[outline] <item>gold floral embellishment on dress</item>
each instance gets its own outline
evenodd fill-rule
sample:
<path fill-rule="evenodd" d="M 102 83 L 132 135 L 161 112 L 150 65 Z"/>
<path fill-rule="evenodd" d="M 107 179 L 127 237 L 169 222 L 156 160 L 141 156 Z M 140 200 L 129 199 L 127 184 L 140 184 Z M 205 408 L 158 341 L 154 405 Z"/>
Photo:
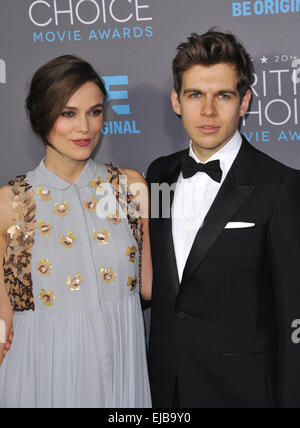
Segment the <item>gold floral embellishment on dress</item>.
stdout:
<path fill-rule="evenodd" d="M 76 273 L 75 278 L 71 277 L 73 276 L 68 276 L 67 281 L 66 283 L 68 287 L 69 287 L 71 291 L 78 291 L 80 290 L 80 286 L 83 281 L 83 277 L 79 274 L 81 273 Z"/>
<path fill-rule="evenodd" d="M 104 283 L 108 284 L 112 284 L 115 280 L 116 276 L 116 274 L 113 270 L 112 268 L 108 269 L 109 270 L 103 268 L 100 272 L 100 278 L 103 279 L 104 279 Z"/>
<path fill-rule="evenodd" d="M 54 207 L 54 211 L 58 216 L 59 217 L 65 217 L 70 209 L 67 202 L 64 202 L 61 204 L 56 203 Z"/>
<path fill-rule="evenodd" d="M 30 271 L 28 271 L 28 265 L 30 265 L 31 257 L 31 253 L 24 251 L 22 253 L 18 254 L 10 254 L 9 258 L 7 259 L 7 263 L 11 265 L 12 266 L 15 273 L 15 274 L 19 276 L 23 274 L 24 276 L 24 282 L 27 286 L 27 284 L 30 278 Z M 12 273 L 11 271 L 10 274 Z"/>
<path fill-rule="evenodd" d="M 121 220 L 119 211 L 117 210 L 114 214 L 110 214 L 109 212 L 108 217 L 108 219 L 113 222 L 114 225 L 117 225 L 121 223 Z"/>
<path fill-rule="evenodd" d="M 96 180 L 92 180 L 91 183 L 90 182 L 92 188 L 95 188 L 96 191 L 103 191 L 105 190 L 105 186 L 106 182 L 101 178 L 99 176 L 96 182 Z"/>
<path fill-rule="evenodd" d="M 51 233 L 52 227 L 48 222 L 38 221 L 37 227 L 37 230 L 40 230 L 40 235 L 44 237 L 49 237 Z"/>
<path fill-rule="evenodd" d="M 134 200 L 137 198 L 128 189 L 126 177 L 121 176 L 119 168 L 113 166 L 113 164 L 105 164 L 108 171 L 108 182 L 112 187 L 117 200 L 121 206 L 124 213 L 128 214 L 127 215 L 128 222 L 133 232 L 134 237 L 138 245 L 141 254 L 142 254 L 143 236 L 143 227 L 140 203 Z"/>
<path fill-rule="evenodd" d="M 126 254 L 126 256 L 129 256 L 129 262 L 134 263 L 135 263 L 136 259 L 136 254 L 138 250 L 137 249 L 134 245 L 133 247 L 128 247 Z"/>
<path fill-rule="evenodd" d="M 20 224 L 10 227 L 7 232 L 7 237 L 8 247 L 14 248 L 17 247 L 22 247 L 25 251 L 32 247 L 34 242 L 34 231 L 29 229 L 26 224 L 22 223 L 24 224 Z"/>
<path fill-rule="evenodd" d="M 43 304 L 43 305 L 48 306 L 52 306 L 54 299 L 55 301 L 55 296 L 53 292 L 52 291 L 48 291 L 48 293 L 43 289 L 40 294 L 39 298 L 42 300 Z"/>
<path fill-rule="evenodd" d="M 134 278 L 130 277 L 129 276 L 127 286 L 131 288 L 130 289 L 131 291 L 135 290 L 135 287 L 136 289 L 138 283 L 138 279 L 136 275 Z"/>
<path fill-rule="evenodd" d="M 141 285 L 142 260 L 143 244 L 143 221 L 141 213 L 141 207 L 139 202 L 129 189 L 127 185 L 126 177 L 122 176 L 120 169 L 116 167 L 112 164 L 105 164 L 108 172 L 108 176 L 107 181 L 112 187 L 114 191 L 116 198 L 120 205 L 123 211 L 127 215 L 128 223 L 131 228 L 139 250 L 139 281 Z"/>
<path fill-rule="evenodd" d="M 98 242 L 99 245 L 104 245 L 108 244 L 108 240 L 110 235 L 111 234 L 106 231 L 108 230 L 102 229 L 101 233 L 96 230 L 93 231 L 93 239 Z"/>
<path fill-rule="evenodd" d="M 30 310 L 34 311 L 35 307 L 32 286 L 31 262 L 32 256 L 32 249 L 34 241 L 36 206 L 34 199 L 34 192 L 30 183 L 26 181 L 26 176 L 22 175 L 9 182 L 10 183 L 14 225 L 7 230 L 7 247 L 3 262 L 4 276 L 4 283 L 14 311 L 19 312 Z"/>
<path fill-rule="evenodd" d="M 97 208 L 98 201 L 96 197 L 92 197 L 91 201 L 88 202 L 86 201 L 83 202 L 84 208 L 91 212 L 96 212 Z"/>
<path fill-rule="evenodd" d="M 68 236 L 62 235 L 61 234 L 60 243 L 60 244 L 64 245 L 64 248 L 67 249 L 74 247 L 76 238 L 77 237 L 70 232 L 66 235 Z"/>
<path fill-rule="evenodd" d="M 42 201 L 46 202 L 52 200 L 50 192 L 48 189 L 44 189 L 40 186 L 38 186 L 37 192 L 37 196 L 39 196 L 40 197 Z"/>
<path fill-rule="evenodd" d="M 36 269 L 39 271 L 41 276 L 49 276 L 51 272 L 52 266 L 49 260 L 41 260 L 37 265 Z"/>

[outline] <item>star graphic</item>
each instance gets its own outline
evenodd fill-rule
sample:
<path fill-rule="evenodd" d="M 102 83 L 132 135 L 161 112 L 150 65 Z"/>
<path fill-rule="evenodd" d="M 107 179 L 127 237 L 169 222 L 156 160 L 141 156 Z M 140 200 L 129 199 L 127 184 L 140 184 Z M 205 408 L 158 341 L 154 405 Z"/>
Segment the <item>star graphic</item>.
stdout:
<path fill-rule="evenodd" d="M 267 64 L 268 62 L 268 58 L 264 56 L 260 59 L 262 64 Z"/>

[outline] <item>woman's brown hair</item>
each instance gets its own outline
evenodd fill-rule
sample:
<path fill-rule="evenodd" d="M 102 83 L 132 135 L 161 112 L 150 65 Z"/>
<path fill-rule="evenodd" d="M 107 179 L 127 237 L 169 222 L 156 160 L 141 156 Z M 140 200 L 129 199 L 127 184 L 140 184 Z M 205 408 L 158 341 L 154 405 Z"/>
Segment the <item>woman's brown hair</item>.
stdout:
<path fill-rule="evenodd" d="M 49 61 L 35 72 L 30 85 L 29 93 L 26 99 L 26 108 L 33 131 L 42 139 L 45 144 L 49 144 L 47 138 L 55 122 L 63 110 L 69 98 L 84 84 L 91 81 L 97 85 L 106 99 L 107 95 L 104 83 L 97 73 L 89 63 L 75 56 L 69 55 L 64 55 Z"/>
<path fill-rule="evenodd" d="M 235 65 L 238 77 L 238 90 L 242 100 L 248 90 L 254 82 L 254 70 L 253 63 L 249 55 L 245 49 L 233 34 L 218 32 L 211 29 L 207 33 L 200 35 L 194 33 L 188 38 L 188 42 L 180 44 L 177 48 L 178 52 L 173 62 L 174 88 L 179 97 L 181 92 L 183 74 L 195 65 L 209 66 L 224 63 Z"/>

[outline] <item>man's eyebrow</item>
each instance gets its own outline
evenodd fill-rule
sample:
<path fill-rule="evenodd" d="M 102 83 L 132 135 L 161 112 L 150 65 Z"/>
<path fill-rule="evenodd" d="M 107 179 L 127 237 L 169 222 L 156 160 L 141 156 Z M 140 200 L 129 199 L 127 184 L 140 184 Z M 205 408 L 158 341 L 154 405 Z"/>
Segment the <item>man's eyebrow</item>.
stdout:
<path fill-rule="evenodd" d="M 87 110 L 89 110 L 99 107 L 104 107 L 104 104 L 100 103 L 98 104 L 97 104 L 93 106 L 92 106 Z M 63 108 L 67 109 L 76 111 L 74 110 L 78 110 L 78 108 L 73 106 L 66 106 Z"/>
<path fill-rule="evenodd" d="M 224 94 L 228 94 L 237 95 L 238 91 L 237 90 L 229 89 L 222 89 L 224 90 L 220 90 L 215 94 L 217 95 Z M 203 92 L 203 91 L 199 89 L 189 88 L 188 88 L 182 93 L 187 94 L 194 93 L 198 93 L 202 94 Z"/>
<path fill-rule="evenodd" d="M 217 95 L 224 94 L 229 94 L 236 95 L 238 94 L 238 90 L 228 89 L 223 89 L 225 90 L 218 91 Z"/>
<path fill-rule="evenodd" d="M 184 94 L 195 93 L 201 93 L 203 92 L 199 89 L 188 88 L 184 90 Z"/>

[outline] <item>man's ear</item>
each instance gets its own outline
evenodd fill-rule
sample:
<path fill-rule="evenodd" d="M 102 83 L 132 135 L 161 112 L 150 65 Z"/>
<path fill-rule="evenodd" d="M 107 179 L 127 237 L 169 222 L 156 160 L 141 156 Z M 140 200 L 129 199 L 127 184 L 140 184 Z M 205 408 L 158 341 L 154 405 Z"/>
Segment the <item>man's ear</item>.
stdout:
<path fill-rule="evenodd" d="M 252 97 L 252 93 L 251 90 L 248 90 L 245 95 L 242 101 L 240 108 L 240 117 L 243 117 L 247 112 L 249 108 L 250 102 Z"/>
<path fill-rule="evenodd" d="M 181 106 L 179 98 L 177 92 L 173 88 L 171 97 L 172 105 L 174 111 L 177 115 L 181 116 Z"/>

